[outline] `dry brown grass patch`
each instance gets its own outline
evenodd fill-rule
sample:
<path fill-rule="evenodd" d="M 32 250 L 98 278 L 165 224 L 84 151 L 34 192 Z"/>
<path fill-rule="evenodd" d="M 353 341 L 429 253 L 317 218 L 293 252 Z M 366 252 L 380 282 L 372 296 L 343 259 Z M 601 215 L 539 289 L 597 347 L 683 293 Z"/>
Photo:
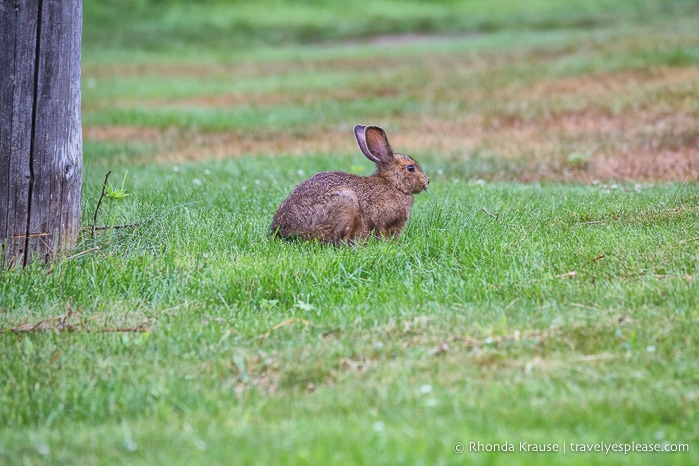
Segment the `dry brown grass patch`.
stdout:
<path fill-rule="evenodd" d="M 430 114 L 402 114 L 378 123 L 385 126 L 396 149 L 417 156 L 428 154 L 436 158 L 446 157 L 451 161 L 468 163 L 474 153 L 514 162 L 521 169 L 516 173 L 485 173 L 477 175 L 497 179 L 517 179 L 521 181 L 535 181 L 543 179 L 585 182 L 596 180 L 660 180 L 681 181 L 699 179 L 699 112 L 691 98 L 692 91 L 699 89 L 699 67 L 633 70 L 601 74 L 517 82 L 487 94 L 467 84 L 452 91 L 453 95 L 436 93 L 434 109 Z M 156 144 L 159 152 L 147 162 L 173 162 L 257 155 L 345 154 L 356 151 L 350 128 L 351 121 L 344 125 L 322 124 L 294 129 L 277 130 L 265 129 L 212 132 L 171 129 L 163 130 L 133 126 L 85 127 L 85 138 L 101 141 L 142 141 Z M 169 100 L 155 105 L 229 108 L 248 105 L 260 107 L 290 104 L 302 105 L 331 100 L 349 101 L 366 95 L 360 88 L 292 92 L 242 93 Z M 435 74 L 428 90 L 412 90 L 418 100 L 450 83 L 453 78 Z M 445 104 L 455 95 L 474 103 L 461 113 Z M 264 66 L 295 68 L 318 66 L 311 63 L 285 64 L 252 65 L 251 73 L 259 73 Z M 357 67 L 357 60 L 331 60 L 335 65 Z M 374 91 L 377 95 L 391 90 L 377 85 Z M 374 59 L 367 59 L 363 66 L 371 65 Z"/>

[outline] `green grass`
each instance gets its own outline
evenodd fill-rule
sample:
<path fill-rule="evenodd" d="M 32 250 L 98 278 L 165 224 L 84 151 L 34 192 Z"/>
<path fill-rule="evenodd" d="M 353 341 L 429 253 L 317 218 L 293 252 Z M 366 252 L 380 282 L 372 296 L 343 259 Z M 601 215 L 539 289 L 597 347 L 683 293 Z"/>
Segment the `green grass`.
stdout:
<path fill-rule="evenodd" d="M 693 1 L 481 2 L 367 2 L 303 2 L 282 8 L 278 2 L 86 2 L 83 76 L 84 156 L 83 232 L 78 246 L 56 261 L 0 274 L 0 464 L 569 464 L 699 464 L 699 186 L 693 177 L 667 181 L 575 178 L 601 155 L 648 150 L 693 155 L 697 112 L 697 7 Z M 417 196 L 410 221 L 400 240 L 340 248 L 272 240 L 268 232 L 274 210 L 295 185 L 322 169 L 369 173 L 372 166 L 354 148 L 349 124 L 372 121 L 384 125 L 394 145 L 419 159 L 432 179 L 429 191 Z M 688 453 L 571 453 L 570 443 L 689 445 Z M 556 443 L 563 453 L 453 453 L 455 443 Z M 89 233 L 106 171 L 118 186 L 127 170 L 125 199 L 103 201 L 97 224 L 138 225 Z M 546 165 L 576 181 L 520 183 L 519 176 Z M 568 132 L 547 123 L 589 116 L 603 123 L 586 134 L 583 123 Z M 392 43 L 370 41 L 371 36 L 433 32 L 437 36 Z"/>
<path fill-rule="evenodd" d="M 643 23 L 655 17 L 671 14 L 677 16 L 696 11 L 696 4 L 690 0 L 648 0 L 641 2 L 633 0 L 572 0 L 564 5 L 546 0 L 529 0 L 525 2 L 454 0 L 423 2 L 412 0 L 385 0 L 368 5 L 358 0 L 345 1 L 341 6 L 331 0 L 307 0 L 290 3 L 279 0 L 268 0 L 263 2 L 229 1 L 187 1 L 171 2 L 140 0 L 116 0 L 103 4 L 86 2 L 85 39 L 90 51 L 134 51 L 184 55 L 245 53 L 251 47 L 364 39 L 383 34 L 424 33 L 489 33 L 507 30 L 523 31 L 530 30 L 580 29 L 622 23 Z M 113 20 L 118 17 L 124 23 L 116 27 Z"/>
<path fill-rule="evenodd" d="M 268 160 L 252 158 L 235 161 L 145 169 L 129 175 L 132 197 L 117 208 L 122 222 L 151 219 L 137 229 L 106 232 L 80 245 L 85 254 L 1 278 L 4 328 L 73 313 L 69 320 L 84 331 L 2 335 L 3 456 L 10 463 L 27 460 L 149 463 L 167 461 L 188 464 L 209 457 L 223 463 L 233 457 L 244 463 L 312 464 L 319 461 L 371 463 L 454 463 L 464 459 L 450 452 L 453 442 L 675 442 L 692 444 L 692 453 L 662 455 L 669 464 L 689 464 L 696 459 L 698 406 L 696 396 L 699 353 L 697 266 L 697 240 L 689 232 L 699 231 L 699 190 L 696 186 L 660 185 L 644 190 L 590 187 L 442 182 L 418 198 L 411 222 L 400 242 L 341 248 L 273 241 L 267 234 L 271 212 L 298 178 L 296 158 L 276 158 L 272 171 Z M 555 458 L 570 464 L 601 464 L 610 458 L 588 454 Z M 470 455 L 468 461 L 501 464 L 513 462 L 512 456 Z M 635 454 L 612 461 L 654 465 L 660 456 Z M 102 328 L 134 327 L 145 323 L 148 333 L 99 333 Z M 90 184 L 86 194 L 86 219 L 95 200 L 97 184 Z M 548 456 L 520 455 L 513 461 L 548 463 Z M 480 210 L 498 211 L 497 221 Z M 291 318 L 302 320 L 273 329 Z"/>

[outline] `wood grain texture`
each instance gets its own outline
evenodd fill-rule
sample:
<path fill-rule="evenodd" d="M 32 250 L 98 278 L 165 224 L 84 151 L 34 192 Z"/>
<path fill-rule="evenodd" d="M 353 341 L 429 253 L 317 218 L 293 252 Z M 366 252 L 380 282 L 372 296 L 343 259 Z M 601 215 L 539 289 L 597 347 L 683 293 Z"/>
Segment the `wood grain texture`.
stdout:
<path fill-rule="evenodd" d="M 33 259 L 51 260 L 57 252 L 74 244 L 80 227 L 82 176 L 82 144 L 80 90 L 80 59 L 82 24 L 82 0 L 3 0 L 0 9 L 0 54 L 2 58 L 2 78 L 0 94 L 0 236 L 3 242 L 2 267 L 27 264 Z"/>

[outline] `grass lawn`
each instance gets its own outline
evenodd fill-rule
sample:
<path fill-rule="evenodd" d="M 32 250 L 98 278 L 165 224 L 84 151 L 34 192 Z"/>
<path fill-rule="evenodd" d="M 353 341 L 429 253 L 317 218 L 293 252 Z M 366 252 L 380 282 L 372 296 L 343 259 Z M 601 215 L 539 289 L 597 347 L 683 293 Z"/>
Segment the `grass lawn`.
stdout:
<path fill-rule="evenodd" d="M 269 2 L 86 2 L 83 65 L 84 188 L 83 231 L 79 246 L 58 260 L 0 274 L 0 464 L 474 464 L 493 465 L 566 464 L 691 465 L 699 462 L 699 7 L 692 1 L 554 1 L 352 2 L 309 1 Z M 318 171 L 339 170 L 368 175 L 373 168 L 357 149 L 350 130 L 355 122 L 383 125 L 395 149 L 416 157 L 432 179 L 428 192 L 417 195 L 411 218 L 400 240 L 340 248 L 273 240 L 268 233 L 274 210 L 294 186 Z M 98 212 L 98 226 L 126 226 L 90 232 L 103 182 L 108 171 L 112 188 L 125 187 L 128 197 L 104 200 Z"/>

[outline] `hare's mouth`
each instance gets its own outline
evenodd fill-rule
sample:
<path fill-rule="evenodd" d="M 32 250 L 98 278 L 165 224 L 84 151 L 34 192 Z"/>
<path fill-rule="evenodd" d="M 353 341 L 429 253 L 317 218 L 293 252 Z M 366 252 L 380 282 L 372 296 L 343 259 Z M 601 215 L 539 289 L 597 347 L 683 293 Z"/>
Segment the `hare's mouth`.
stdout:
<path fill-rule="evenodd" d="M 430 182 L 429 178 L 425 177 L 425 179 L 424 183 L 422 187 L 422 191 L 426 191 L 428 186 Z"/>
<path fill-rule="evenodd" d="M 427 191 L 427 188 L 429 184 L 429 179 L 428 181 L 421 185 L 416 188 L 413 192 L 413 194 L 417 194 L 424 191 Z"/>

